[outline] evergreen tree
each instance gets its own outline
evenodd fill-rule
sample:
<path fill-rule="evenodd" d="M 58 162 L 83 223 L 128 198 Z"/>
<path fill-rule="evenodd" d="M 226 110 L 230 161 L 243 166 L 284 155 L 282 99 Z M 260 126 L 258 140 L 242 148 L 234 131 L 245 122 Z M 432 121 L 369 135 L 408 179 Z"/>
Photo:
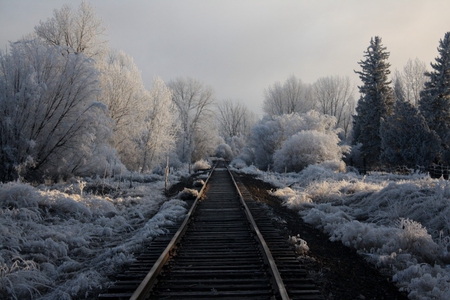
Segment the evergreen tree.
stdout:
<path fill-rule="evenodd" d="M 428 166 L 435 158 L 439 150 L 439 139 L 435 132 L 430 130 L 424 118 L 413 104 L 403 99 L 398 99 L 394 108 L 394 114 L 381 121 L 381 146 L 382 150 L 380 158 L 382 163 L 392 166 L 405 166 L 409 167 L 424 166 Z"/>
<path fill-rule="evenodd" d="M 379 163 L 379 159 L 381 151 L 381 142 L 380 131 L 381 119 L 387 117 L 393 113 L 394 99 L 394 95 L 388 79 L 390 65 L 387 61 L 389 54 L 383 46 L 380 37 L 371 38 L 370 44 L 364 56 L 366 60 L 361 60 L 359 63 L 363 71 L 355 71 L 359 76 L 364 85 L 358 86 L 361 95 L 356 108 L 357 115 L 354 118 L 355 133 L 354 138 L 354 144 L 361 143 L 361 154 L 367 167 L 376 167 Z"/>
<path fill-rule="evenodd" d="M 443 40 L 440 40 L 438 49 L 439 55 L 435 60 L 436 62 L 430 64 L 433 70 L 424 74 L 429 78 L 424 84 L 424 88 L 420 94 L 419 108 L 427 123 L 431 130 L 435 131 L 441 140 L 441 147 L 440 162 L 449 164 L 450 160 L 450 74 L 450 32 L 446 32 Z"/>

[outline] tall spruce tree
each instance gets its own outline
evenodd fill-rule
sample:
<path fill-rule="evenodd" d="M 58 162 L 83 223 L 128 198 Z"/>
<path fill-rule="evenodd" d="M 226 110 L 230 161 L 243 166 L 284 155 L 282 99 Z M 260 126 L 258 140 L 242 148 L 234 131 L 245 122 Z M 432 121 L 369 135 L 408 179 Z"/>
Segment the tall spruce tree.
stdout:
<path fill-rule="evenodd" d="M 436 62 L 430 64 L 433 70 L 424 74 L 429 78 L 424 84 L 424 88 L 420 94 L 419 108 L 427 123 L 430 129 L 435 131 L 441 140 L 441 151 L 437 162 L 448 164 L 450 163 L 450 32 L 446 32 L 444 39 L 439 41 L 439 46 L 437 49 L 440 55 L 434 59 Z"/>
<path fill-rule="evenodd" d="M 361 156 L 365 163 L 366 167 L 373 168 L 378 166 L 381 150 L 381 146 L 380 127 L 382 118 L 386 118 L 392 114 L 395 100 L 393 91 L 388 80 L 389 70 L 390 65 L 387 61 L 389 54 L 383 46 L 380 37 L 376 36 L 375 38 L 371 38 L 370 44 L 365 52 L 364 59 L 358 63 L 361 67 L 363 71 L 355 71 L 359 76 L 363 84 L 358 87 L 361 95 L 356 108 L 356 114 L 354 117 L 354 144 L 361 143 Z"/>
<path fill-rule="evenodd" d="M 380 158 L 382 163 L 391 166 L 405 166 L 412 168 L 419 166 L 428 166 L 435 158 L 439 150 L 439 139 L 435 132 L 430 130 L 424 118 L 413 104 L 401 98 L 397 98 L 393 115 L 389 116 L 386 120 L 382 120 L 380 129 L 381 139 L 381 146 L 382 150 Z"/>

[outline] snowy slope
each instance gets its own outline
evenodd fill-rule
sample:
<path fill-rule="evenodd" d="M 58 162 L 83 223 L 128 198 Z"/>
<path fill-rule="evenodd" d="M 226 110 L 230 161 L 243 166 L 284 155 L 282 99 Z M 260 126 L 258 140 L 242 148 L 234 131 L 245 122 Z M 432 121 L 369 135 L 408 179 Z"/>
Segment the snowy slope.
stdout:
<path fill-rule="evenodd" d="M 310 166 L 299 173 L 278 174 L 262 172 L 253 167 L 245 168 L 240 171 L 256 174 L 262 179 L 279 187 L 273 194 L 281 198 L 285 206 L 298 212 L 300 217 L 308 223 L 326 232 L 332 241 L 340 241 L 345 245 L 355 249 L 383 271 L 391 274 L 399 289 L 408 290 L 410 299 L 450 299 L 450 182 L 442 179 L 431 179 L 428 175 L 418 174 L 408 176 L 376 173 L 364 176 L 353 173 L 340 173 L 336 172 L 341 166 L 331 163 Z"/>
<path fill-rule="evenodd" d="M 185 202 L 177 199 L 166 200 L 163 195 L 164 183 L 163 178 L 152 174 L 152 178 L 134 178 L 146 183 L 133 183 L 134 188 L 128 188 L 129 183 L 107 182 L 87 182 L 81 181 L 49 187 L 43 186 L 35 188 L 27 184 L 13 182 L 0 185 L 0 299 L 71 299 L 90 298 L 97 289 L 106 287 L 109 283 L 108 275 L 117 273 L 121 268 L 134 260 L 133 253 L 156 236 L 165 233 L 164 227 L 170 224 L 176 219 L 184 216 L 186 211 Z M 116 197 L 99 196 L 86 192 L 91 185 L 100 189 L 120 190 L 120 194 Z"/>

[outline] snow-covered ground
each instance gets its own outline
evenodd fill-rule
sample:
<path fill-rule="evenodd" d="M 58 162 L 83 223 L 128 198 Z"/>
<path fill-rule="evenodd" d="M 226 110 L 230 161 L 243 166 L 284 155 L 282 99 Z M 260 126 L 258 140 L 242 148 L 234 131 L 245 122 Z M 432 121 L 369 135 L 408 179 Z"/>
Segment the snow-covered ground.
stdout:
<path fill-rule="evenodd" d="M 164 228 L 186 213 L 186 203 L 178 199 L 167 200 L 164 194 L 164 181 L 162 176 L 154 175 L 148 176 L 134 175 L 133 188 L 129 188 L 129 182 L 107 181 L 101 179 L 86 181 L 81 180 L 58 185 L 33 187 L 27 184 L 16 182 L 0 184 L 0 299 L 72 299 L 91 298 L 94 289 L 109 285 L 108 275 L 117 273 L 123 266 L 131 263 L 134 259 L 134 252 L 154 237 L 166 232 Z M 102 190 L 113 190 L 117 196 L 99 196 L 94 194 Z M 171 182 L 177 181 L 177 175 L 173 175 Z M 96 191 L 89 188 L 95 187 Z"/>
<path fill-rule="evenodd" d="M 450 182 L 442 179 L 433 179 L 424 174 L 402 175 L 375 173 L 364 176 L 351 172 L 343 173 L 336 172 L 341 166 L 334 163 L 325 163 L 321 165 L 310 166 L 299 173 L 278 174 L 262 172 L 253 167 L 243 168 L 241 172 L 256 174 L 261 179 L 271 183 L 280 188 L 271 192 L 282 199 L 285 206 L 298 212 L 304 221 L 326 232 L 332 241 L 340 241 L 345 245 L 355 249 L 384 272 L 388 272 L 401 290 L 409 291 L 409 299 L 450 299 Z"/>
<path fill-rule="evenodd" d="M 19 182 L 0 184 L 0 299 L 66 299 L 89 298 L 94 290 L 109 284 L 107 276 L 113 274 L 134 260 L 134 252 L 154 237 L 165 233 L 164 228 L 178 218 L 183 217 L 186 211 L 185 202 L 178 199 L 167 200 L 163 195 L 164 181 L 160 175 L 134 176 L 133 188 L 129 188 L 129 182 L 94 180 L 82 180 L 58 185 L 33 187 Z M 364 176 L 350 172 L 344 173 L 335 172 L 343 167 L 325 163 L 321 165 L 310 166 L 300 173 L 279 174 L 262 172 L 251 166 L 239 171 L 254 174 L 280 188 L 271 192 L 282 199 L 285 206 L 298 212 L 305 221 L 329 234 L 331 240 L 337 240 L 355 249 L 384 272 L 389 272 L 399 288 L 407 290 L 411 299 L 450 299 L 450 182 L 442 179 L 432 179 L 423 173 L 408 176 L 376 173 Z M 101 190 L 115 190 L 110 197 L 95 195 Z M 172 183 L 176 181 L 178 174 L 171 178 Z"/>

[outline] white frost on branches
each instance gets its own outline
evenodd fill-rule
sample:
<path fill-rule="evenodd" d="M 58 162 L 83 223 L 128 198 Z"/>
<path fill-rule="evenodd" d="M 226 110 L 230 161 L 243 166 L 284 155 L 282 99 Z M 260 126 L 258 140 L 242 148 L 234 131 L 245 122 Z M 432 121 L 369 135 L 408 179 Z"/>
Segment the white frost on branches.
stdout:
<path fill-rule="evenodd" d="M 253 127 L 250 143 L 254 153 L 256 165 L 262 169 L 266 169 L 270 164 L 278 171 L 299 171 L 311 164 L 323 162 L 329 160 L 341 160 L 343 153 L 347 152 L 347 147 L 339 145 L 340 141 L 338 136 L 339 130 L 335 130 L 336 118 L 313 111 L 307 113 L 299 114 L 295 113 L 286 115 L 276 116 L 270 118 L 266 117 Z"/>
<path fill-rule="evenodd" d="M 95 98 L 99 95 L 98 74 L 90 59 L 81 54 L 66 54 L 58 48 L 48 46 L 36 39 L 27 41 L 23 40 L 12 44 L 9 53 L 0 53 L 0 152 L 2 168 L 0 176 L 2 180 L 10 180 L 18 176 L 49 176 L 71 174 L 81 174 L 86 175 L 94 170 L 98 165 L 89 167 L 93 159 L 97 160 L 99 155 L 105 160 L 114 155 L 107 143 L 110 134 L 109 127 L 109 120 L 105 114 L 104 105 L 99 105 Z"/>

